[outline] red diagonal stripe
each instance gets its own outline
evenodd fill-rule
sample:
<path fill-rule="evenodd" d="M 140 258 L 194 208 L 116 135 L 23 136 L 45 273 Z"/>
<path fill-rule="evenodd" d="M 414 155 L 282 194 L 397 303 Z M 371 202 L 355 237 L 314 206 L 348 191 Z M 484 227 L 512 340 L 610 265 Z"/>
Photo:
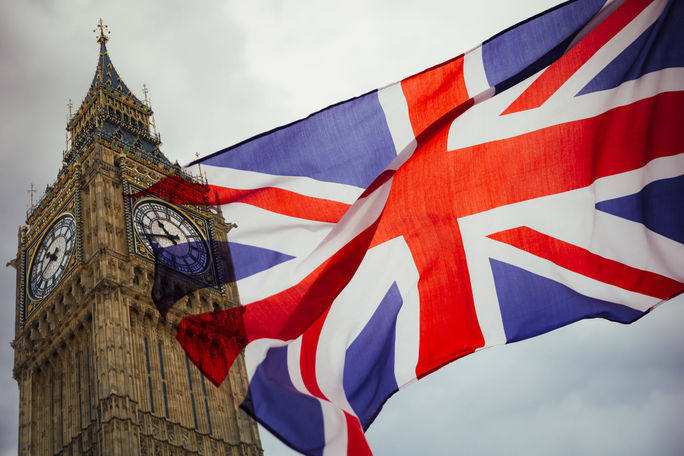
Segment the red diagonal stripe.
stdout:
<path fill-rule="evenodd" d="M 345 411 L 344 414 L 347 426 L 347 456 L 372 456 L 372 452 L 369 446 L 358 418 Z"/>
<path fill-rule="evenodd" d="M 148 188 L 129 196 L 136 198 L 149 195 L 161 196 L 176 204 L 183 205 L 211 205 L 215 206 L 233 203 L 246 203 L 273 212 L 289 216 L 316 221 L 334 223 L 340 220 L 351 205 L 336 201 L 307 196 L 291 191 L 273 187 L 266 187 L 254 189 L 236 189 L 214 185 L 204 185 L 188 181 L 176 176 L 171 176 L 161 180 Z"/>
<path fill-rule="evenodd" d="M 216 192 L 216 197 L 220 204 L 235 203 L 244 203 L 259 207 L 279 214 L 315 221 L 334 223 L 339 221 L 351 205 L 348 204 L 320 198 L 311 197 L 290 191 L 272 187 L 261 188 L 253 190 L 246 190 L 234 189 L 216 186 L 212 186 L 212 191 Z"/>
<path fill-rule="evenodd" d="M 560 59 L 548 67 L 502 114 L 508 114 L 539 107 L 545 102 L 592 56 L 652 2 L 644 0 L 635 0 L 626 2 L 607 18 L 586 37 Z"/>
<path fill-rule="evenodd" d="M 595 254 L 585 249 L 549 236 L 524 226 L 488 235 L 489 238 L 508 244 L 537 256 L 548 260 L 564 268 L 602 282 L 627 290 L 641 294 L 665 300 L 684 291 L 684 284 L 672 279 L 649 271 L 641 270 Z"/>
<path fill-rule="evenodd" d="M 194 364 L 217 386 L 223 382 L 235 358 L 249 342 L 263 338 L 279 339 L 286 341 L 297 338 L 319 319 L 323 320 L 333 301 L 347 285 L 364 257 L 378 224 L 376 220 L 299 283 L 275 295 L 247 305 L 216 312 L 211 312 L 187 316 L 180 321 L 176 337 Z M 318 387 L 313 370 L 314 361 L 309 360 L 302 363 L 302 373 L 311 394 L 324 398 Z M 315 328 L 302 344 L 317 344 L 320 328 Z M 310 355 L 303 346 L 303 359 Z"/>
<path fill-rule="evenodd" d="M 316 356 L 320 335 L 328 313 L 331 307 L 328 307 L 318 319 L 303 333 L 300 355 L 300 364 L 302 379 L 305 386 L 311 395 L 324 400 L 328 400 L 318 385 L 316 374 Z"/>

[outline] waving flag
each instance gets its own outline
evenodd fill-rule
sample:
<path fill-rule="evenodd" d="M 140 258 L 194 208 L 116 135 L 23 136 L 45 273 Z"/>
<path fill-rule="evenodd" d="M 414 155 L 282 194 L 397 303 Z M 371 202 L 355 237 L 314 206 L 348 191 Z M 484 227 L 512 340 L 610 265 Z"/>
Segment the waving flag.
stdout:
<path fill-rule="evenodd" d="M 635 321 L 660 303 L 684 291 L 684 49 L 684 3 L 663 0 L 571 1 L 511 28 L 465 54 L 397 83 L 338 105 L 200 160 L 214 183 L 202 197 L 167 193 L 174 183 L 164 180 L 150 189 L 180 203 L 224 205 L 224 213 L 239 224 L 230 246 L 243 307 L 187 317 L 180 323 L 177 338 L 200 369 L 217 385 L 223 381 L 234 358 L 244 347 L 251 387 L 242 407 L 287 444 L 305 454 L 370 454 L 363 434 L 388 398 L 398 389 L 460 357 L 486 347 L 522 340 L 585 318 L 604 318 L 624 323 Z"/>

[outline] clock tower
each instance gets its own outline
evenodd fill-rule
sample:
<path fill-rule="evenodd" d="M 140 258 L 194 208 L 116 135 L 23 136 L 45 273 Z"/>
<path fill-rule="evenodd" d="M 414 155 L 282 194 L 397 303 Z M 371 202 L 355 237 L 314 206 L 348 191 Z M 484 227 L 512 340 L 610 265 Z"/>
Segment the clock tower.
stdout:
<path fill-rule="evenodd" d="M 226 241 L 230 228 L 216 207 L 179 207 L 159 197 L 135 199 L 125 197 L 171 175 L 198 181 L 166 158 L 159 148 L 160 140 L 153 128 L 152 111 L 146 99 L 143 103 L 128 88 L 115 70 L 107 50 L 107 29 L 100 20 L 98 35 L 99 53 L 95 75 L 81 106 L 68 122 L 70 145 L 56 180 L 27 214 L 27 225 L 20 228 L 18 241 L 16 321 L 14 377 L 19 384 L 19 454 L 156 455 L 214 455 L 255 456 L 263 454 L 255 422 L 238 408 L 248 386 L 243 360 L 239 360 L 220 389 L 204 379 L 174 338 L 179 319 L 187 315 L 237 305 L 238 297 L 233 284 L 221 285 L 221 267 L 213 259 L 217 242 Z M 194 249 L 180 266 L 202 286 L 174 306 L 163 320 L 150 299 L 154 275 L 154 260 L 149 239 L 156 238 L 160 245 L 187 241 Z"/>

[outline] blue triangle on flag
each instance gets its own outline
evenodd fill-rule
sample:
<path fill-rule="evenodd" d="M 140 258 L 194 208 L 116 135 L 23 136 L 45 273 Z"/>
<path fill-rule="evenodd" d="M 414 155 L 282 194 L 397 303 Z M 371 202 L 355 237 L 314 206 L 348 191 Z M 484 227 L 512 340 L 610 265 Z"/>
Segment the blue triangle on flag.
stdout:
<path fill-rule="evenodd" d="M 389 289 L 371 318 L 356 338 L 346 350 L 343 374 L 343 386 L 347 399 L 360 421 L 363 429 L 367 430 L 370 425 L 378 414 L 387 398 L 397 391 L 398 387 L 394 370 L 395 364 L 395 348 L 397 316 L 403 304 L 403 299 L 395 281 Z"/>
<path fill-rule="evenodd" d="M 241 407 L 279 438 L 295 448 L 308 454 L 323 456 L 322 449 L 325 445 L 325 434 L 323 413 L 319 400 L 296 389 L 292 382 L 288 371 L 287 352 L 287 346 L 270 348 L 261 364 L 257 367 L 250 381 L 249 388 Z M 306 423 L 306 427 L 302 429 L 299 423 Z"/>
<path fill-rule="evenodd" d="M 577 95 L 582 95 L 590 93 L 614 88 L 627 81 L 636 79 L 643 74 L 640 67 L 633 68 L 634 62 L 638 60 L 641 53 L 647 42 L 654 26 L 652 26 L 647 30 L 621 53 L 586 85 Z"/>
<path fill-rule="evenodd" d="M 507 342 L 515 342 L 536 336 L 585 318 L 602 318 L 629 324 L 643 315 L 641 311 L 622 305 L 586 296 L 560 283 L 509 264 L 489 258 L 491 265 Z"/>
<path fill-rule="evenodd" d="M 229 242 L 230 251 L 235 273 L 235 280 L 240 280 L 265 270 L 279 264 L 294 258 L 294 257 L 280 252 L 268 249 L 240 243 L 233 242 Z"/>
<path fill-rule="evenodd" d="M 595 209 L 645 225 L 649 229 L 665 237 L 684 243 L 684 210 L 683 206 L 684 190 L 684 175 L 676 177 L 655 181 L 647 185 L 638 193 L 600 202 L 595 205 Z"/>
<path fill-rule="evenodd" d="M 667 6 L 668 11 L 664 12 L 655 23 L 646 30 L 581 90 L 577 95 L 582 95 L 593 92 L 614 88 L 627 81 L 635 80 L 648 73 L 666 68 L 676 68 L 684 65 L 684 43 L 681 39 L 681 25 L 684 18 L 684 4 L 680 2 L 670 2 Z"/>

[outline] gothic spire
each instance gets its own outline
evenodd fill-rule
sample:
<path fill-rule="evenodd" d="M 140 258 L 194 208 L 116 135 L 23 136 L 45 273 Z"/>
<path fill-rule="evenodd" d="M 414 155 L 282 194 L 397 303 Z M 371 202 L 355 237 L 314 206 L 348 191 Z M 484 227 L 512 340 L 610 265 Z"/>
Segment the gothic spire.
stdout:
<path fill-rule="evenodd" d="M 104 139 L 112 145 L 166 165 L 171 164 L 158 147 L 161 142 L 159 135 L 150 131 L 152 111 L 148 104 L 141 101 L 126 86 L 114 67 L 108 54 L 107 47 L 109 29 L 100 19 L 94 31 L 98 34 L 97 41 L 100 46 L 97 66 L 90 88 L 77 112 L 68 118 L 67 129 L 69 133 L 68 149 L 65 154 L 65 166 L 73 162 L 86 147 L 98 138 Z"/>
<path fill-rule="evenodd" d="M 92 32 L 100 32 L 97 41 L 100 45 L 97 68 L 88 93 L 96 92 L 99 87 L 114 90 L 125 96 L 130 97 L 141 104 L 140 102 L 127 87 L 115 69 L 109 56 L 106 45 L 109 39 L 107 35 L 110 33 L 107 26 L 103 24 L 101 17 L 96 27 Z"/>

